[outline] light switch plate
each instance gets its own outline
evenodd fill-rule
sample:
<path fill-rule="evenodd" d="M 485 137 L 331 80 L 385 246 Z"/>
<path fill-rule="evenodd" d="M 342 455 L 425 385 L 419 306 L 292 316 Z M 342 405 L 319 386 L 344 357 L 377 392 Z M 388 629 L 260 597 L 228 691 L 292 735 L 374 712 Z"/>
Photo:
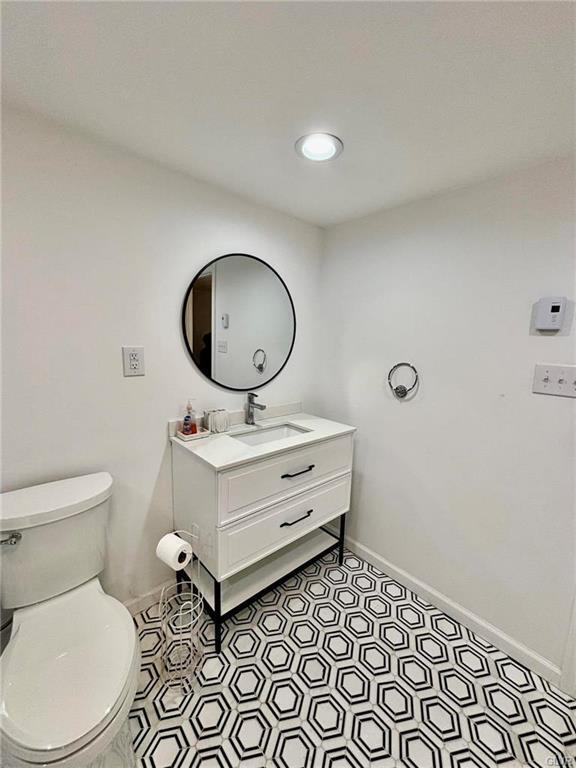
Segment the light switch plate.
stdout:
<path fill-rule="evenodd" d="M 576 398 L 576 365 L 548 364 L 536 364 L 532 390 L 535 393 Z"/>
<path fill-rule="evenodd" d="M 122 347 L 123 367 L 123 372 L 125 377 L 132 376 L 141 376 L 145 375 L 144 362 L 144 347 Z"/>

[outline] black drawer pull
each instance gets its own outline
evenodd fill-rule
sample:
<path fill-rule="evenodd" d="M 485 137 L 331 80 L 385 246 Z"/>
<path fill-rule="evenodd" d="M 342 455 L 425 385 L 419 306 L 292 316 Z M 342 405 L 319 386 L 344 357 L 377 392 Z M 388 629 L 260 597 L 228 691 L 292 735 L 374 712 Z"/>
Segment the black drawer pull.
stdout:
<path fill-rule="evenodd" d="M 311 471 L 315 468 L 315 464 L 310 464 L 307 469 L 302 470 L 302 471 L 291 474 L 288 473 L 281 475 L 281 479 L 289 478 L 293 478 Z"/>
<path fill-rule="evenodd" d="M 312 513 L 314 509 L 310 509 L 301 517 L 291 522 L 285 522 L 281 524 L 280 523 L 280 527 L 289 527 L 308 518 Z"/>

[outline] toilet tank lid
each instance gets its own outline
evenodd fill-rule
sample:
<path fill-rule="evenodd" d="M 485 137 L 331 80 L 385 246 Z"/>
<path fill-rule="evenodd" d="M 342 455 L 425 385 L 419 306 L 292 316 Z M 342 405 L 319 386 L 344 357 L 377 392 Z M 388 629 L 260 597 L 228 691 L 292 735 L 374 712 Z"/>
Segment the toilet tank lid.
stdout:
<path fill-rule="evenodd" d="M 108 472 L 101 472 L 28 487 L 13 491 L 2 493 L 0 499 L 0 531 L 5 532 L 41 525 L 71 516 L 98 505 L 111 496 L 113 480 Z"/>

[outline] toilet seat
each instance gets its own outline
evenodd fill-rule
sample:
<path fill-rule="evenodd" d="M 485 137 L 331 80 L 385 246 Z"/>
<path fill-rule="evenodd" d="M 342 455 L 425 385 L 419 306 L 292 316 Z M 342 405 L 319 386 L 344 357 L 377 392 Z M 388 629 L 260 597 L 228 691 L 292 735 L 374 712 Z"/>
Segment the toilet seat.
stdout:
<path fill-rule="evenodd" d="M 135 692 L 139 668 L 139 648 L 135 628 L 129 612 L 119 601 L 104 593 L 97 578 L 76 588 L 44 602 L 16 611 L 11 639 L 0 659 L 2 686 L 0 713 L 0 727 L 9 752 L 25 764 L 39 765 L 62 760 L 80 751 L 103 734 L 112 722 L 115 733 L 122 723 L 114 723 L 120 711 L 129 709 Z"/>

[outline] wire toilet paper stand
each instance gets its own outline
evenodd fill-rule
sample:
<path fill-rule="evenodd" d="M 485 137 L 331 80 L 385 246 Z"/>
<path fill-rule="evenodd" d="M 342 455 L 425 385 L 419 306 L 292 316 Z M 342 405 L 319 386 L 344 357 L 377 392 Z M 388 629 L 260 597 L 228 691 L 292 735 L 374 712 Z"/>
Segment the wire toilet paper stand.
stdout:
<path fill-rule="evenodd" d="M 162 589 L 159 606 L 159 614 L 162 636 L 162 647 L 161 651 L 164 683 L 169 687 L 182 689 L 186 692 L 190 691 L 194 683 L 195 675 L 204 652 L 199 630 L 204 612 L 204 604 L 203 597 L 193 585 L 199 583 L 200 560 L 196 556 L 199 546 L 199 526 L 193 525 L 191 530 L 178 530 L 173 532 L 189 543 L 192 548 L 192 557 L 189 567 L 193 575 L 199 576 L 190 582 L 179 582 Z M 193 574 L 196 569 L 198 574 Z"/>

